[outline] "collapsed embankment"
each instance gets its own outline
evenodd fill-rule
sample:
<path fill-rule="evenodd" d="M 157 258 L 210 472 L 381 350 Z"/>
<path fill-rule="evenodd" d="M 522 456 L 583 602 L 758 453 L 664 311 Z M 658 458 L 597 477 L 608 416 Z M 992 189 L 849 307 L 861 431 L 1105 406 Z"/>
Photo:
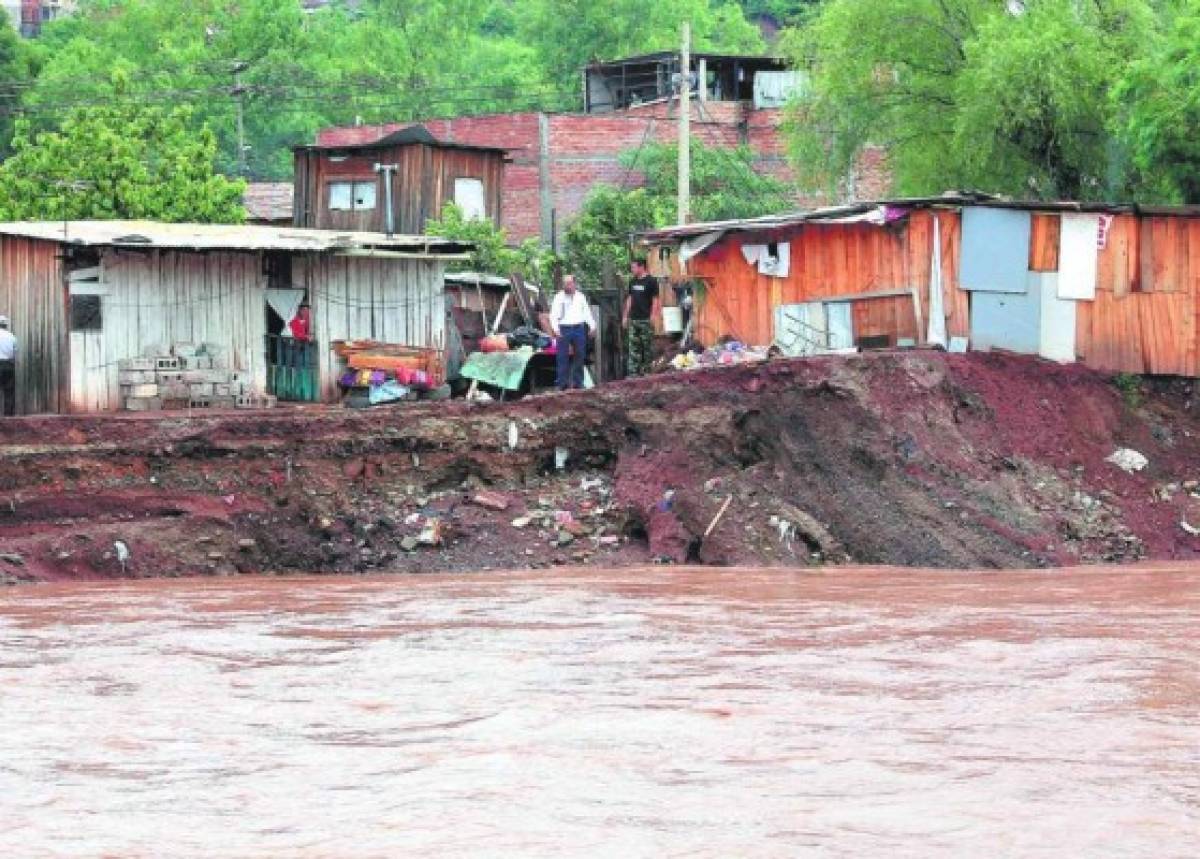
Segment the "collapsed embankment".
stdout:
<path fill-rule="evenodd" d="M 27 418 L 0 422 L 0 581 L 281 572 L 462 571 L 557 564 L 675 562 L 795 566 L 846 562 L 955 567 L 1014 567 L 1200 556 L 1200 492 L 1200 414 L 1184 381 L 1123 393 L 1101 374 L 1011 355 L 891 353 L 768 363 L 628 381 L 591 392 L 542 397 L 505 405 L 436 404 L 353 411 L 322 408 L 200 415 Z M 1143 472 L 1127 474 L 1104 459 L 1120 446 L 1134 448 L 1150 459 Z"/>

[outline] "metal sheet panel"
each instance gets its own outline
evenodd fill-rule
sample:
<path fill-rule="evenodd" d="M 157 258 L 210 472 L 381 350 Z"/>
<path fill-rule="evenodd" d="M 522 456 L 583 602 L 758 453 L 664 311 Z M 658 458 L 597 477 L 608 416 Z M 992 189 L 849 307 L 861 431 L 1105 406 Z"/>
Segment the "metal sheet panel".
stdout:
<path fill-rule="evenodd" d="M 979 292 L 1023 293 L 1028 285 L 1027 276 L 1030 254 L 1031 221 L 1029 212 L 975 207 L 966 207 L 962 212 L 960 281 L 963 289 Z"/>
<path fill-rule="evenodd" d="M 1038 354 L 1041 347 L 1041 283 L 1028 284 L 1025 293 L 1007 293 L 975 292 L 971 297 L 971 348 L 983 351 L 995 348 L 1025 354 Z"/>
<path fill-rule="evenodd" d="M 1031 291 L 1036 290 L 1040 293 L 1040 340 L 1039 353 L 1042 357 L 1063 363 L 1070 363 L 1076 361 L 1076 300 L 1059 298 L 1059 275 L 1052 273 L 1030 274 Z"/>

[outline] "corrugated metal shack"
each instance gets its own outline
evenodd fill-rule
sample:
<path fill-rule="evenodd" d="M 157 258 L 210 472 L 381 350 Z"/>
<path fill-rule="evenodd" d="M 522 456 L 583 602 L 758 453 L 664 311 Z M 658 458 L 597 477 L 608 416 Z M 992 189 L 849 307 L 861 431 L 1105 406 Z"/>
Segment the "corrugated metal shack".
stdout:
<path fill-rule="evenodd" d="M 881 201 L 764 218 L 676 227 L 647 233 L 642 238 L 654 251 L 651 261 L 674 280 L 693 279 L 701 285 L 696 314 L 695 337 L 706 346 L 726 335 L 754 345 L 775 345 L 790 353 L 937 343 L 953 347 L 1000 348 L 1065 361 L 1079 360 L 1098 369 L 1144 374 L 1200 375 L 1200 208 L 1012 202 L 984 196 L 948 195 L 942 197 Z"/>
<path fill-rule="evenodd" d="M 466 245 L 436 238 L 246 226 L 223 226 L 121 221 L 97 222 L 37 222 L 0 224 L 0 312 L 9 316 L 21 346 L 17 367 L 19 413 L 93 412 L 119 409 L 118 363 L 141 355 L 149 348 L 183 342 L 216 344 L 259 391 L 266 391 L 271 363 L 270 339 L 281 334 L 286 321 L 276 309 L 309 303 L 312 313 L 315 398 L 331 400 L 337 396 L 336 379 L 341 367 L 329 347 L 336 340 L 366 339 L 442 349 L 445 343 L 444 272 L 446 260 L 461 258 Z"/>
<path fill-rule="evenodd" d="M 499 225 L 506 150 L 438 141 L 422 126 L 412 126 L 367 144 L 332 146 L 307 146 L 295 148 L 295 195 L 294 224 L 311 228 L 386 231 L 388 191 L 375 165 L 395 165 L 391 180 L 392 226 L 395 232 L 414 234 L 424 233 L 426 221 L 440 217 L 444 204 L 455 201 L 469 217 L 488 219 Z"/>

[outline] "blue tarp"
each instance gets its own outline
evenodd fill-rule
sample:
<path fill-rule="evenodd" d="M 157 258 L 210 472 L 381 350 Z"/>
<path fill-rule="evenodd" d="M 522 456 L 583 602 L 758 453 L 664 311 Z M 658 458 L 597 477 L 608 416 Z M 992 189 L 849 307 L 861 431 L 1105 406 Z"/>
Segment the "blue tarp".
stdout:
<path fill-rule="evenodd" d="M 962 212 L 960 282 L 963 289 L 978 292 L 1025 293 L 1027 289 L 1031 231 L 1030 212 L 967 206 Z"/>

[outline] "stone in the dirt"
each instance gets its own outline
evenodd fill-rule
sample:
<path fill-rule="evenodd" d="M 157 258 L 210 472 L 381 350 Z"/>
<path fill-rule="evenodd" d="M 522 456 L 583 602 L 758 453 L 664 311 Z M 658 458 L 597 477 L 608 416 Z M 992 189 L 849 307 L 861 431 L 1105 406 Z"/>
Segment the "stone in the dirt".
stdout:
<path fill-rule="evenodd" d="M 221 561 L 225 559 L 225 556 L 222 552 L 210 552 L 207 556 L 210 561 Z"/>
<path fill-rule="evenodd" d="M 498 511 L 502 511 L 507 510 L 510 505 L 509 499 L 505 496 L 499 493 L 487 491 L 481 491 L 476 493 L 473 499 L 474 503 L 479 506 Z"/>
<path fill-rule="evenodd" d="M 600 537 L 599 541 L 601 545 L 608 546 L 617 546 L 620 542 L 620 537 L 617 535 L 605 535 Z"/>
<path fill-rule="evenodd" d="M 0 555 L 0 562 L 8 563 L 17 566 L 24 566 L 24 560 L 21 555 L 13 553 L 4 553 Z"/>
<path fill-rule="evenodd" d="M 1149 464 L 1148 458 L 1139 452 L 1129 448 L 1119 448 L 1105 460 L 1128 473 L 1140 472 Z"/>
<path fill-rule="evenodd" d="M 574 535 L 564 530 L 557 533 L 557 542 L 559 546 L 565 546 L 571 544 L 575 539 Z"/>
<path fill-rule="evenodd" d="M 248 551 L 256 548 L 257 544 L 256 540 L 249 538 L 243 538 L 238 541 L 238 548 L 243 551 Z"/>
<path fill-rule="evenodd" d="M 532 521 L 531 517 L 525 516 L 512 519 L 512 527 L 519 529 L 522 529 L 528 527 Z"/>
<path fill-rule="evenodd" d="M 420 542 L 415 536 L 405 536 L 401 542 L 401 548 L 407 552 L 413 552 L 420 546 Z"/>
<path fill-rule="evenodd" d="M 1185 520 L 1181 520 L 1180 525 L 1181 529 L 1191 536 L 1200 536 L 1200 528 L 1195 527 Z"/>

